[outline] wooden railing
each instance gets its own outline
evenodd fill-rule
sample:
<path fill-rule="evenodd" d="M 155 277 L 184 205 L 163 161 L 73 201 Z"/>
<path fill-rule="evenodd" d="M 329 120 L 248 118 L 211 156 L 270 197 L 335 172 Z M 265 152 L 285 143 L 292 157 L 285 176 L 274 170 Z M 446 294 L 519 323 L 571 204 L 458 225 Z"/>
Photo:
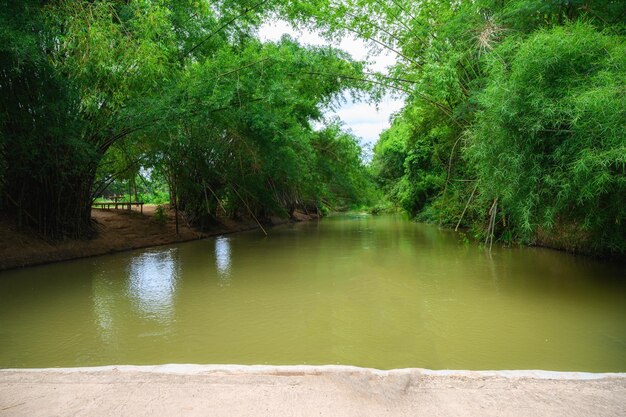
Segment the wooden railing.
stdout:
<path fill-rule="evenodd" d="M 143 212 L 143 208 L 144 202 L 122 202 L 116 201 L 114 202 L 98 202 L 92 203 L 92 207 L 104 209 L 111 209 L 111 207 L 114 209 L 122 209 L 131 210 L 132 206 L 139 206 L 142 214 Z"/>

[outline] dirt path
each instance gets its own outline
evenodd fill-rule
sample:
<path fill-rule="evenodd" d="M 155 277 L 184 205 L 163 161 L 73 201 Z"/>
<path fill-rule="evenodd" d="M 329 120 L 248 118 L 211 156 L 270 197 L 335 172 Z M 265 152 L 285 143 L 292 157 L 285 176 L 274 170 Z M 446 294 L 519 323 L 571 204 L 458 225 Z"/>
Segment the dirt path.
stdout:
<path fill-rule="evenodd" d="M 32 233 L 17 229 L 14 223 L 8 219 L 0 217 L 0 270 L 72 259 L 153 246 L 193 240 L 221 234 L 253 229 L 259 226 L 252 220 L 243 220 L 236 222 L 229 219 L 223 219 L 207 234 L 188 227 L 182 219 L 179 225 L 179 234 L 176 233 L 174 212 L 170 209 L 166 222 L 158 223 L 154 218 L 155 206 L 145 206 L 142 213 L 137 211 L 92 209 L 92 219 L 96 222 L 97 236 L 92 240 L 69 240 L 61 242 L 49 242 Z M 279 218 L 276 223 L 282 222 Z"/>
<path fill-rule="evenodd" d="M 261 366 L 225 366 L 165 365 L 150 367 L 121 366 L 117 367 L 32 370 L 0 370 L 0 416 L 134 416 L 210 416 L 214 417 L 263 416 L 377 416 L 470 416 L 526 417 L 575 416 L 626 416 L 626 374 L 588 374 L 533 371 L 473 372 L 430 371 L 417 369 L 384 371 L 342 366 L 293 366 L 283 367 Z"/>

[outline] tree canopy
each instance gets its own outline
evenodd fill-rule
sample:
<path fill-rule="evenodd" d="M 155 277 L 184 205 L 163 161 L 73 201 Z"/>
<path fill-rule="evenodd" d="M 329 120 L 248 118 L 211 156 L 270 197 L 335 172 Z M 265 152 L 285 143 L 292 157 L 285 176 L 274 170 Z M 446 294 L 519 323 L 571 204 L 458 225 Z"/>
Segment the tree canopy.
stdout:
<path fill-rule="evenodd" d="M 0 5 L 0 208 L 18 221 L 52 238 L 89 235 L 91 202 L 107 187 L 118 187 L 121 179 L 135 186 L 149 176 L 195 226 L 208 227 L 222 214 L 236 216 L 247 213 L 262 219 L 291 213 L 297 208 L 315 211 L 377 202 L 379 187 L 387 200 L 419 219 L 467 229 L 480 239 L 545 245 L 594 253 L 623 254 L 626 249 L 626 148 L 624 90 L 626 51 L 626 3 L 618 0 L 475 0 L 471 1 L 345 0 L 198 1 L 194 0 L 4 1 Z M 407 102 L 375 146 L 373 160 L 366 166 L 358 140 L 334 121 L 322 117 L 325 109 L 345 94 L 375 100 L 388 91 L 402 95 Z M 261 42 L 255 33 L 263 21 L 276 17 L 319 32 L 330 39 L 349 34 L 396 55 L 396 64 L 385 73 L 374 73 L 342 51 L 331 47 L 304 47 L 288 36 L 277 42 Z"/>
<path fill-rule="evenodd" d="M 466 226 L 476 237 L 541 245 L 600 254 L 618 254 L 626 252 L 625 159 L 626 143 L 624 89 L 626 54 L 625 30 L 626 4 L 618 1 L 567 0 L 550 2 L 518 0 L 514 1 L 420 2 L 363 2 L 362 15 L 382 16 L 374 21 L 355 18 L 354 27 L 398 51 L 398 64 L 392 70 L 387 81 L 409 93 L 406 105 L 375 147 L 373 167 L 377 181 L 391 200 L 418 218 L 453 227 Z M 389 23 L 394 15 L 400 28 Z"/>
<path fill-rule="evenodd" d="M 316 210 L 337 205 L 359 204 L 368 199 L 365 183 L 370 184 L 357 139 L 333 124 L 319 131 L 312 123 L 322 121 L 322 110 L 347 91 L 357 94 L 373 90 L 369 86 L 357 83 L 364 66 L 339 49 L 304 47 L 287 37 L 276 43 L 260 43 L 254 32 L 266 14 L 277 7 L 272 3 L 172 1 L 49 1 L 2 2 L 2 79 L 1 202 L 3 211 L 14 214 L 21 224 L 31 225 L 52 238 L 89 235 L 91 202 L 111 183 L 123 177 L 133 181 L 143 169 L 165 178 L 176 206 L 184 210 L 190 223 L 207 228 L 216 218 L 218 206 L 231 216 L 244 210 L 253 216 L 288 215 L 297 207 Z"/>

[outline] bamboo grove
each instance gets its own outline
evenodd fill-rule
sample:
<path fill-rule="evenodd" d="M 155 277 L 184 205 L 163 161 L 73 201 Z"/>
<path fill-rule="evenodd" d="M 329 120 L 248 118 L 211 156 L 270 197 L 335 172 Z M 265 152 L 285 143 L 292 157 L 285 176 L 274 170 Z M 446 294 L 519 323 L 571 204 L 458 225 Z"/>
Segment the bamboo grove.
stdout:
<path fill-rule="evenodd" d="M 626 251 L 626 4 L 619 0 L 312 0 L 218 1 L 176 0 L 28 1 L 0 1 L 0 206 L 2 211 L 51 238 L 88 236 L 93 230 L 90 220 L 91 201 L 122 177 L 134 182 L 142 171 L 160 180 L 191 224 L 209 228 L 220 212 L 233 216 L 248 213 L 262 220 L 274 215 L 287 216 L 297 208 L 316 211 L 366 204 L 377 210 L 400 207 L 413 217 L 465 231 L 485 242 L 538 244 L 594 254 L 620 255 Z M 346 94 L 375 101 L 384 92 L 396 92 L 406 103 L 376 144 L 372 161 L 365 166 L 358 140 L 334 121 L 324 121 L 323 110 Z M 304 47 L 286 36 L 279 42 L 261 43 L 256 35 L 261 23 L 275 17 L 318 32 L 331 39 L 350 34 L 397 56 L 396 64 L 384 74 L 369 72 L 367 65 L 332 47 Z"/>
<path fill-rule="evenodd" d="M 370 74 L 368 78 L 404 95 L 406 104 L 376 144 L 371 170 L 388 201 L 375 210 L 398 206 L 419 220 L 433 222 L 468 233 L 490 246 L 493 242 L 534 244 L 600 255 L 624 255 L 626 243 L 626 2 L 609 0 L 526 0 L 420 1 L 383 0 L 321 1 L 292 13 L 293 18 L 324 31 L 353 34 L 395 54 L 398 62 L 385 74 Z"/>
<path fill-rule="evenodd" d="M 359 94 L 367 90 L 350 79 L 359 79 L 363 66 L 338 49 L 302 47 L 288 38 L 276 43 L 260 43 L 254 32 L 273 5 L 266 3 L 186 1 L 2 1 L 0 86 L 2 123 L 0 176 L 2 210 L 49 238 L 89 236 L 94 231 L 90 222 L 91 201 L 118 178 L 133 178 L 142 169 L 164 177 L 177 207 L 183 211 L 190 225 L 208 227 L 216 220 L 218 209 L 233 217 L 244 213 L 262 219 L 271 215 L 288 216 L 296 207 L 316 211 L 366 201 L 373 185 L 362 163 L 357 139 L 332 122 L 315 131 L 311 124 L 322 119 L 322 109 L 344 93 Z M 318 76 L 320 67 L 330 76 Z"/>

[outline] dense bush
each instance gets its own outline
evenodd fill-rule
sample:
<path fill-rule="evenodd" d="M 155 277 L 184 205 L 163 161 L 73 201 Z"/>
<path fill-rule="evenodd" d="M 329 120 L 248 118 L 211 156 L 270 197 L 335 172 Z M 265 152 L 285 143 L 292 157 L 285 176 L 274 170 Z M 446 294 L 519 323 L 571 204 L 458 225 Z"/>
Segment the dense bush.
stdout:
<path fill-rule="evenodd" d="M 502 218 L 507 217 L 514 236 L 525 242 L 533 243 L 547 235 L 568 232 L 569 245 L 581 245 L 595 251 L 625 251 L 626 247 L 626 122 L 626 44 L 622 38 L 602 33 L 587 24 L 578 23 L 537 32 L 527 39 L 509 39 L 495 51 L 491 58 L 488 82 L 479 99 L 482 110 L 472 128 L 466 151 L 479 177 L 482 201 L 499 198 Z"/>
<path fill-rule="evenodd" d="M 600 254 L 621 254 L 626 251 L 625 192 L 626 139 L 625 134 L 626 27 L 623 20 L 626 10 L 625 2 L 585 0 L 546 2 L 534 0 L 492 1 L 428 2 L 412 8 L 377 10 L 388 18 L 406 16 L 411 23 L 402 27 L 414 29 L 421 37 L 398 44 L 395 38 L 383 38 L 402 50 L 400 62 L 387 80 L 408 93 L 407 105 L 375 146 L 373 170 L 388 199 L 418 219 L 467 228 L 479 239 L 492 234 L 498 241 L 546 245 L 570 250 Z M 417 28 L 418 23 L 430 32 Z"/>

